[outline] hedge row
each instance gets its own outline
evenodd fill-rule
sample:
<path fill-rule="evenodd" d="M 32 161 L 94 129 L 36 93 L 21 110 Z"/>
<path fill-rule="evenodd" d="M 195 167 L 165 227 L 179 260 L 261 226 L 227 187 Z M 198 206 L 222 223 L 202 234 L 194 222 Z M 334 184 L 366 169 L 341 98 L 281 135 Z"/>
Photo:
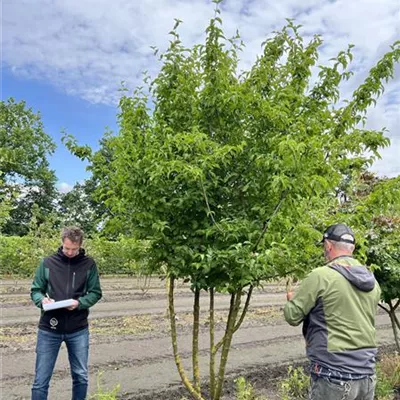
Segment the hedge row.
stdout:
<path fill-rule="evenodd" d="M 42 258 L 55 252 L 60 245 L 60 240 L 57 238 L 40 238 L 28 236 L 22 237 L 12 237 L 0 236 L 0 274 L 4 276 L 9 276 L 32 277 L 37 266 Z M 122 238 L 117 241 L 109 241 L 102 239 L 89 239 L 85 240 L 84 247 L 88 255 L 92 256 L 95 260 L 101 274 L 130 274 L 143 273 L 145 269 L 144 263 L 136 261 L 144 250 L 144 244 L 133 239 L 127 238 Z"/>

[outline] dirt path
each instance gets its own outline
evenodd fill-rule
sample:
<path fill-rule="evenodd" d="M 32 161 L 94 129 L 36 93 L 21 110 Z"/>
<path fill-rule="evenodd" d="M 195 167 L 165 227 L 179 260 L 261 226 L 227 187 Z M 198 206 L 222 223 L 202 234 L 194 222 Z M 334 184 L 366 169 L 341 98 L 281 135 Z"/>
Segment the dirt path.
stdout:
<path fill-rule="evenodd" d="M 107 301 L 107 298 L 94 307 L 91 311 L 91 318 L 101 318 L 131 315 L 156 314 L 161 314 L 166 313 L 167 307 L 166 299 L 137 299 L 133 300 L 127 299 L 120 301 Z M 0 326 L 27 323 L 36 323 L 40 315 L 40 311 L 31 304 L 27 306 L 20 307 L 14 306 L 2 308 L 2 312 Z M 252 300 L 252 307 L 259 307 L 271 305 L 283 305 L 283 294 L 255 294 Z M 175 303 L 176 313 L 188 312 L 192 309 L 193 301 L 192 297 L 178 297 Z M 227 309 L 229 305 L 229 298 L 226 296 L 218 298 L 215 308 L 221 310 Z M 208 307 L 208 297 L 201 300 L 201 308 L 204 309 Z"/>
<path fill-rule="evenodd" d="M 93 308 L 90 359 L 90 392 L 95 392 L 97 373 L 102 372 L 102 380 L 105 387 L 111 388 L 119 382 L 124 399 L 135 399 L 146 394 L 153 393 L 149 398 L 155 399 L 164 397 L 161 393 L 165 390 L 180 386 L 180 380 L 173 360 L 171 342 L 167 331 L 165 318 L 166 300 L 160 289 L 156 287 L 150 290 L 146 298 L 136 298 L 138 293 L 126 287 L 131 284 L 125 280 L 103 280 L 105 300 Z M 262 369 L 275 364 L 304 359 L 304 346 L 300 327 L 293 328 L 284 323 L 279 306 L 284 305 L 284 294 L 281 287 L 271 286 L 270 294 L 267 289 L 256 293 L 252 302 L 249 317 L 234 338 L 228 364 L 228 372 L 258 368 Z M 9 341 L 14 340 L 14 345 L 2 344 L 2 364 L 0 394 L 1 399 L 13 400 L 29 399 L 35 359 L 34 344 L 38 311 L 35 307 L 12 303 L 2 309 L 1 325 L 10 334 Z M 51 385 L 49 399 L 64 400 L 70 399 L 70 391 L 71 381 L 65 347 L 63 348 L 58 359 Z M 191 309 L 192 300 L 183 289 L 176 302 L 179 317 L 183 312 L 180 328 L 179 347 L 186 370 L 190 371 L 190 360 L 191 337 L 184 314 Z M 389 345 L 394 342 L 387 315 L 379 314 L 377 320 L 379 345 Z M 200 337 L 201 356 L 200 360 L 202 375 L 206 377 L 208 368 L 208 333 L 205 326 Z M 217 304 L 219 310 L 225 310 L 228 305 L 228 297 L 219 295 Z M 130 319 L 139 326 L 128 329 L 118 329 Z M 264 309 L 268 310 L 268 319 L 262 318 Z M 118 300 L 124 286 L 124 301 Z M 16 296 L 24 293 L 22 284 L 20 293 L 12 293 Z M 111 327 L 118 320 L 116 331 Z M 101 325 L 111 321 L 108 327 Z M 208 304 L 204 298 L 203 308 Z M 116 284 L 121 286 L 115 291 Z M 222 335 L 222 331 L 218 330 L 218 335 Z"/>

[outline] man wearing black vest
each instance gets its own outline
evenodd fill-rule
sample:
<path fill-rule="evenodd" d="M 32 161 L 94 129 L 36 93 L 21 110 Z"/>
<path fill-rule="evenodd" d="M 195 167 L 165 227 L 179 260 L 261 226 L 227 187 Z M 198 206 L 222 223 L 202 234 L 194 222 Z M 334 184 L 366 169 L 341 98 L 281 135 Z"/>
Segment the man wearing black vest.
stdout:
<path fill-rule="evenodd" d="M 56 253 L 43 259 L 36 271 L 31 288 L 31 297 L 36 306 L 42 309 L 37 339 L 35 377 L 32 389 L 32 400 L 47 400 L 49 384 L 61 344 L 65 342 L 68 352 L 72 378 L 72 400 L 84 400 L 87 394 L 88 382 L 88 362 L 89 340 L 88 320 L 89 308 L 99 301 L 102 295 L 97 267 L 93 259 L 85 255 L 85 251 L 82 247 L 83 233 L 78 227 L 63 228 L 62 235 L 62 244 Z M 71 304 L 65 308 L 60 308 L 44 311 L 43 305 L 69 299 Z"/>

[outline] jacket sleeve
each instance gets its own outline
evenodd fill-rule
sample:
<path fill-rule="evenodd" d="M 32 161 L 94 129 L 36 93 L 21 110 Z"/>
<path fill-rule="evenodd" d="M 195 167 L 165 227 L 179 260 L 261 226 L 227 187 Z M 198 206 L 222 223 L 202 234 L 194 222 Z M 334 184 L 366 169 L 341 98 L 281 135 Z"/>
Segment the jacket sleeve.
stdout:
<path fill-rule="evenodd" d="M 302 322 L 316 304 L 316 302 L 322 291 L 320 274 L 319 274 L 318 269 L 311 272 L 302 282 L 299 288 L 294 295 L 291 301 L 287 302 L 284 308 L 284 315 L 286 320 L 290 325 L 297 326 Z"/>
<path fill-rule="evenodd" d="M 35 273 L 34 279 L 31 286 L 31 298 L 37 307 L 42 308 L 42 301 L 45 296 L 47 287 L 47 281 L 45 273 L 45 269 L 43 260 L 42 260 L 36 270 Z"/>
<path fill-rule="evenodd" d="M 102 298 L 102 293 L 97 267 L 94 263 L 92 267 L 88 273 L 86 294 L 78 299 L 79 303 L 79 309 L 87 309 L 95 304 Z"/>

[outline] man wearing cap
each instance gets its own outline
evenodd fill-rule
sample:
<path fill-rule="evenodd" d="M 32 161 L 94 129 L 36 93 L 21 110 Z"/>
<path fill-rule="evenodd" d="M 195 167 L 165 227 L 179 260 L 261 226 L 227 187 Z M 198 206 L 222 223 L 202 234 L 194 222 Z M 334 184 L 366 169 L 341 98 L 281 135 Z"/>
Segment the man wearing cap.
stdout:
<path fill-rule="evenodd" d="M 345 224 L 334 224 L 326 230 L 323 237 L 324 255 L 327 261 L 325 266 L 314 269 L 303 281 L 296 293 L 288 292 L 284 313 L 286 321 L 291 325 L 297 326 L 303 321 L 303 332 L 306 342 L 306 352 L 311 364 L 311 377 L 310 400 L 373 400 L 375 387 L 375 359 L 376 355 L 375 322 L 376 309 L 380 298 L 380 288 L 372 273 L 352 256 L 355 245 L 354 232 Z"/>

